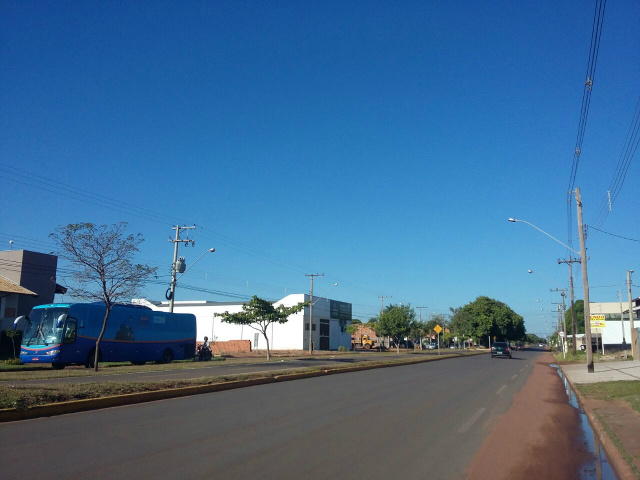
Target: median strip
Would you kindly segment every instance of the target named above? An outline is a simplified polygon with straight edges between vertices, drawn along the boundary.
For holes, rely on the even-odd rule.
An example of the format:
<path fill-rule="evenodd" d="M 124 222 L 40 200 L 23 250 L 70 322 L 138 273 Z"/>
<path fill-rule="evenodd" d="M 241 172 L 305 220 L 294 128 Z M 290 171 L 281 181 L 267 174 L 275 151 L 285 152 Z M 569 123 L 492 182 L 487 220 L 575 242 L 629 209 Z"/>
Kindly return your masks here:
<path fill-rule="evenodd" d="M 150 382 L 117 382 L 66 384 L 60 383 L 43 385 L 14 383 L 0 386 L 0 408 L 0 422 L 14 421 L 126 405 L 253 386 L 284 381 L 289 381 L 341 373 L 416 364 L 453 358 L 462 358 L 487 353 L 483 351 L 462 354 L 450 354 L 434 357 L 395 361 L 369 362 L 365 364 L 342 367 L 308 367 L 301 369 L 286 371 L 271 371 L 248 374 L 204 377 L 194 380 Z"/>

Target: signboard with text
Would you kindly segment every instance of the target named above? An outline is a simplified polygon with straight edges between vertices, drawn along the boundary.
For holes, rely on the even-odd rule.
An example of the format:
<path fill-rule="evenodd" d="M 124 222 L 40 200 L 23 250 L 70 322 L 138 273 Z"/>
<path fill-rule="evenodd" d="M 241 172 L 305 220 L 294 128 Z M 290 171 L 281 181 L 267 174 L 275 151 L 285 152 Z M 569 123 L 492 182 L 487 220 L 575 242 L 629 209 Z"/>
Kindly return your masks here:
<path fill-rule="evenodd" d="M 599 315 L 590 315 L 590 324 L 591 328 L 605 328 L 605 315 L 601 314 L 597 314 Z"/>
<path fill-rule="evenodd" d="M 352 304 L 333 300 L 330 300 L 330 317 L 334 319 L 338 319 L 342 322 L 351 321 L 352 319 Z"/>

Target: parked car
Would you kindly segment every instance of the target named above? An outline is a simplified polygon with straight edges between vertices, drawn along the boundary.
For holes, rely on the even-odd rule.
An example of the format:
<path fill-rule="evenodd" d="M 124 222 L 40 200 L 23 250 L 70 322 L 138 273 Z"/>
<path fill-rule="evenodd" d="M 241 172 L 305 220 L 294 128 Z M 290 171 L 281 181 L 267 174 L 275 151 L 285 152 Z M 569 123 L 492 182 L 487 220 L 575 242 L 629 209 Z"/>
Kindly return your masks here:
<path fill-rule="evenodd" d="M 427 349 L 431 350 L 433 349 L 437 349 L 438 345 L 435 343 L 430 343 L 427 345 Z"/>
<path fill-rule="evenodd" d="M 497 356 L 501 357 L 505 357 L 512 358 L 512 350 L 508 343 L 509 342 L 494 342 L 491 348 L 491 359 Z"/>

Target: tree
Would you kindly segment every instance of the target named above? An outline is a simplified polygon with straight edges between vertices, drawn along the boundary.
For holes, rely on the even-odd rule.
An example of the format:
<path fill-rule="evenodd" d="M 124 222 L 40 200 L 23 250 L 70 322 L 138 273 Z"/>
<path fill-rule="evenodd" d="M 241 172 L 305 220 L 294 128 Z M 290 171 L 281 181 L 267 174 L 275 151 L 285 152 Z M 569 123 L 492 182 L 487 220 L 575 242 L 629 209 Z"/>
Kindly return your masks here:
<path fill-rule="evenodd" d="M 547 340 L 534 334 L 526 334 L 526 341 L 532 344 L 546 343 L 548 341 Z"/>
<path fill-rule="evenodd" d="M 242 306 L 242 311 L 234 313 L 225 312 L 217 315 L 221 317 L 223 322 L 239 325 L 246 325 L 262 333 L 267 345 L 267 360 L 270 361 L 270 353 L 269 340 L 267 334 L 267 327 L 273 323 L 283 324 L 287 322 L 289 316 L 302 310 L 310 302 L 301 302 L 291 307 L 287 307 L 283 305 L 275 307 L 272 302 L 258 297 L 254 295 L 250 301 Z"/>
<path fill-rule="evenodd" d="M 147 279 L 156 272 L 157 268 L 133 263 L 134 254 L 139 251 L 138 246 L 144 241 L 141 234 L 125 236 L 127 222 L 120 222 L 115 224 L 97 226 L 91 223 L 71 224 L 59 227 L 50 236 L 58 245 L 58 255 L 69 262 L 77 269 L 72 275 L 77 287 L 70 289 L 72 296 L 83 299 L 104 302 L 106 308 L 101 331 L 96 341 L 94 360 L 87 359 L 88 365 L 92 363 L 97 373 L 100 356 L 100 344 L 104 334 L 111 311 L 117 303 L 127 301 L 134 297 Z"/>
<path fill-rule="evenodd" d="M 362 321 L 358 319 L 352 319 L 351 322 L 351 324 L 362 324 Z"/>
<path fill-rule="evenodd" d="M 408 305 L 388 305 L 384 310 L 380 316 L 378 322 L 375 327 L 376 334 L 393 338 L 396 343 L 398 354 L 399 352 L 399 346 L 401 339 L 410 334 L 415 317 L 415 311 Z"/>
<path fill-rule="evenodd" d="M 474 337 L 478 338 L 482 344 L 488 345 L 488 337 L 495 337 L 500 340 L 524 340 L 526 332 L 523 318 L 502 302 L 485 296 L 480 296 L 474 301 L 456 310 L 451 323 L 454 332 L 467 338 Z"/>
<path fill-rule="evenodd" d="M 584 333 L 585 329 L 584 316 L 584 299 L 574 301 L 574 310 L 576 326 L 576 334 Z M 565 313 L 565 317 L 567 328 L 571 333 L 571 306 L 569 306 Z"/>

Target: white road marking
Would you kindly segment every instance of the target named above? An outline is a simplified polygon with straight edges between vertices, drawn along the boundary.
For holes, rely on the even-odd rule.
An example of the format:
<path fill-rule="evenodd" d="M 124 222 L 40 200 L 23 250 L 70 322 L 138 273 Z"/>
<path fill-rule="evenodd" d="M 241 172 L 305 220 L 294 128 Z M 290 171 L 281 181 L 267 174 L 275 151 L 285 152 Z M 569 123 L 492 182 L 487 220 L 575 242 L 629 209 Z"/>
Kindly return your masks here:
<path fill-rule="evenodd" d="M 524 367 L 520 369 L 520 373 L 521 372 L 527 367 Z"/>
<path fill-rule="evenodd" d="M 503 385 L 496 393 L 496 395 L 498 395 L 502 393 L 507 387 L 507 385 Z"/>
<path fill-rule="evenodd" d="M 516 378 L 518 374 L 514 374 L 511 378 L 511 380 L 515 379 Z"/>
<path fill-rule="evenodd" d="M 458 431 L 458 433 L 464 433 L 476 422 L 486 409 L 484 407 L 479 409 L 478 410 Z"/>

